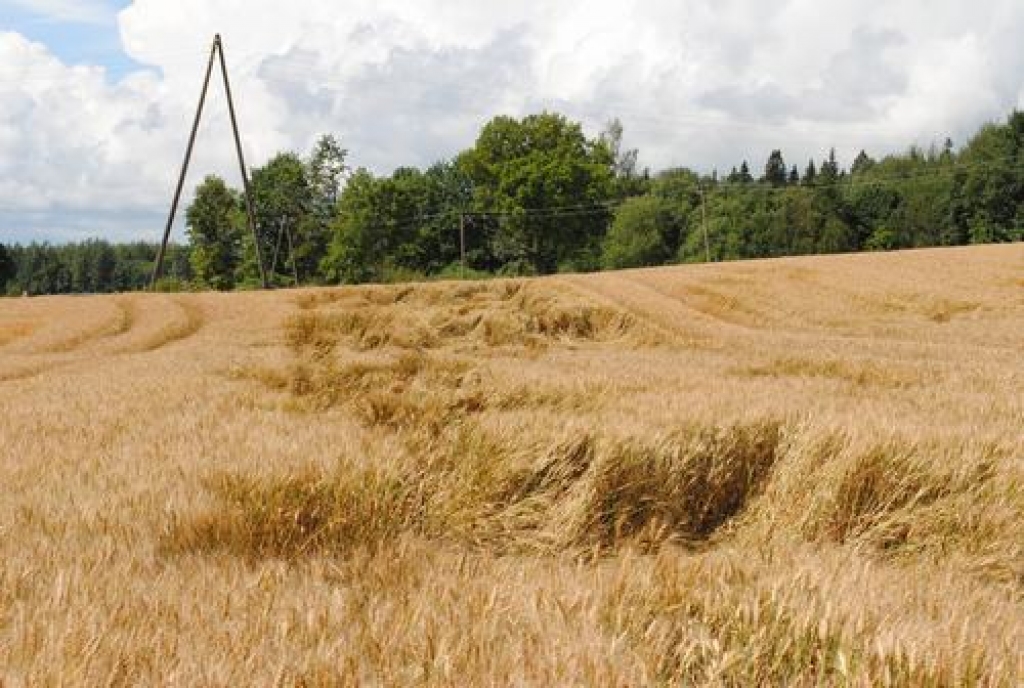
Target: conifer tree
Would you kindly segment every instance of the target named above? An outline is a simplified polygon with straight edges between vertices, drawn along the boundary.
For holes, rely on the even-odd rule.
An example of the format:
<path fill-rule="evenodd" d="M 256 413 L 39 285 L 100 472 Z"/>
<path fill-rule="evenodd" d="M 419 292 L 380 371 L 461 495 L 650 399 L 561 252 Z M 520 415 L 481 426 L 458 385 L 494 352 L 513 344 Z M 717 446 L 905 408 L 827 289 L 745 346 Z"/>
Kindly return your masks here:
<path fill-rule="evenodd" d="M 748 164 L 746 160 L 744 160 L 741 165 L 738 176 L 738 181 L 741 183 L 749 183 L 753 181 L 753 177 L 750 173 Z"/>
<path fill-rule="evenodd" d="M 772 151 L 766 164 L 765 171 L 765 181 L 774 187 L 786 186 L 787 174 L 785 163 L 781 151 L 777 149 Z"/>
<path fill-rule="evenodd" d="M 813 159 L 810 159 L 804 173 L 803 180 L 804 185 L 808 186 L 815 185 L 817 178 L 817 170 Z"/>

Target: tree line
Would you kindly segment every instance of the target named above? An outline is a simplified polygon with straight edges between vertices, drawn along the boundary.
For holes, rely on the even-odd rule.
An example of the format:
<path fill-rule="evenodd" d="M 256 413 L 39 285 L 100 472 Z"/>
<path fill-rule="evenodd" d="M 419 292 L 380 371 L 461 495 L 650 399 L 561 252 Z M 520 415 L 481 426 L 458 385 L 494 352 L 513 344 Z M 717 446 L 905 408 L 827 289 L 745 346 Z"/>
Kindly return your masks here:
<path fill-rule="evenodd" d="M 259 286 L 261 259 L 274 285 L 356 283 L 469 275 L 526 275 L 790 255 L 1018 241 L 1024 239 L 1024 112 L 1014 112 L 1002 123 L 985 125 L 958 151 L 951 142 L 925 150 L 914 148 L 876 160 L 862 151 L 846 169 L 833 152 L 800 166 L 787 164 L 781 150 L 772 150 L 762 168 L 753 172 L 746 160 L 722 177 L 678 167 L 655 173 L 637 168 L 637 151 L 622 148 L 623 126 L 616 120 L 595 138 L 588 138 L 580 125 L 556 113 L 494 118 L 483 127 L 473 147 L 425 169 L 402 167 L 387 176 L 349 167 L 348 153 L 333 135 L 322 136 L 307 155 L 283 151 L 251 173 L 257 228 L 255 239 L 247 229 L 243 195 L 214 175 L 201 182 L 185 212 L 188 244 L 170 247 L 165 288 L 237 289 Z M 58 246 L 43 244 L 0 246 L 0 294 L 126 291 L 147 285 L 157 246 L 143 243 L 117 245 L 93 240 Z"/>
<path fill-rule="evenodd" d="M 156 243 L 139 242 L 115 244 L 102 239 L 91 239 L 86 241 L 56 245 L 47 243 L 0 245 L 0 295 L 98 293 L 108 293 L 143 290 L 149 284 L 158 247 Z M 189 259 L 190 247 L 179 245 L 169 245 L 167 254 L 168 276 L 162 286 L 166 289 L 181 289 L 186 287 L 193 278 Z"/>

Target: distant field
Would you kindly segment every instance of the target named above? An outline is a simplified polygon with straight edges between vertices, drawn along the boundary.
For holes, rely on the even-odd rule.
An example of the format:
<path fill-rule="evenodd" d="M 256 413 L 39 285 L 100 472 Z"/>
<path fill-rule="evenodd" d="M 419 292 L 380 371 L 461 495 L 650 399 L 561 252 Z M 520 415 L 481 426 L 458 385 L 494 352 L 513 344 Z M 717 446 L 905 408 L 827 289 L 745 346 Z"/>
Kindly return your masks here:
<path fill-rule="evenodd" d="M 1024 685 L 1024 247 L 1019 245 L 776 260 L 522 280 L 222 294 L 0 299 L 0 685 L 736 685 Z"/>

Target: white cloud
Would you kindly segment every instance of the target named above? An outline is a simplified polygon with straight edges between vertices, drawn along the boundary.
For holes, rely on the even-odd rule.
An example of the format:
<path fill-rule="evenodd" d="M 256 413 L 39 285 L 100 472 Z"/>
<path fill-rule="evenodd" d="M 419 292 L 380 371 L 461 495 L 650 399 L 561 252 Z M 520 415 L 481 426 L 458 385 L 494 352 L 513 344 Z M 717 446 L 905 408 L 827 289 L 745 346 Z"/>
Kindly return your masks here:
<path fill-rule="evenodd" d="M 952 137 L 960 144 L 982 122 L 1002 118 L 1010 108 L 1024 103 L 1023 57 L 1017 46 L 1024 29 L 1024 7 L 1017 0 L 991 0 L 983 13 L 956 0 L 903 0 L 865 8 L 860 0 L 785 0 L 771 4 L 753 0 L 640 0 L 480 2 L 476 0 L 292 0 L 137 0 L 118 16 L 126 53 L 149 69 L 112 84 L 101 68 L 66 67 L 47 50 L 12 34 L 0 34 L 0 209 L 107 212 L 95 229 L 100 233 L 116 209 L 157 215 L 165 209 L 180 161 L 212 34 L 223 33 L 250 164 L 257 165 L 281 148 L 305 151 L 320 132 L 335 132 L 351 151 L 351 162 L 384 172 L 403 164 L 425 165 L 470 146 L 480 126 L 495 114 L 522 114 L 548 107 L 583 121 L 592 135 L 612 116 L 624 120 L 628 145 L 640 147 L 642 162 L 656 168 L 679 164 L 724 170 L 746 157 L 756 170 L 774 147 L 801 166 L 833 145 L 847 162 L 861 146 L 875 154 Z M 220 85 L 211 95 L 189 186 L 211 171 L 238 179 Z M 98 5 L 47 0 L 50 7 Z M 138 227 L 157 236 L 160 228 Z"/>

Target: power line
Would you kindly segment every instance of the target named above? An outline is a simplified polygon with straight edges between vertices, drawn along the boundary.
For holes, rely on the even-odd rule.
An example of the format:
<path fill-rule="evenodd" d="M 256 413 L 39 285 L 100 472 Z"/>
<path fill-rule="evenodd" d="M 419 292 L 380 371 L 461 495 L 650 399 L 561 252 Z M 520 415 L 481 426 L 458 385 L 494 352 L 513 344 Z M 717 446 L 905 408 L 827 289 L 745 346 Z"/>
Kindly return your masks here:
<path fill-rule="evenodd" d="M 540 208 L 525 208 L 505 211 L 495 210 L 473 210 L 452 206 L 436 213 L 419 215 L 396 222 L 389 222 L 376 215 L 368 225 L 378 231 L 406 229 L 439 219 L 460 220 L 460 231 L 464 231 L 463 223 L 466 218 L 501 219 L 533 219 L 542 220 L 606 215 L 620 207 L 626 201 L 610 201 L 596 204 Z M 818 183 L 811 185 L 790 185 L 775 187 L 758 182 L 742 183 L 719 182 L 705 187 L 697 181 L 696 190 L 709 194 L 718 191 L 740 191 L 758 193 L 791 193 L 795 191 L 808 193 L 833 188 L 840 191 L 850 188 L 944 182 L 946 177 L 968 166 L 964 165 L 960 168 L 950 167 L 933 173 L 903 177 L 866 179 L 840 178 L 832 183 Z"/>
<path fill-rule="evenodd" d="M 813 191 L 831 187 L 840 190 L 860 187 L 915 185 L 921 183 L 934 183 L 947 181 L 958 173 L 978 169 L 991 169 L 1002 162 L 1024 165 L 1024 161 L 1015 156 L 1004 156 L 974 163 L 956 162 L 937 170 L 911 175 L 873 176 L 869 178 L 846 174 L 830 184 L 816 183 L 809 185 L 802 183 L 774 187 L 758 181 L 740 182 L 717 181 L 704 187 L 706 191 L 774 193 L 784 193 L 799 190 Z M 488 216 L 528 217 L 572 215 L 581 210 L 583 214 L 594 214 L 614 209 L 621 205 L 622 201 L 608 201 L 599 203 L 544 207 L 529 207 L 512 210 L 470 210 L 462 206 L 451 206 L 436 212 L 414 217 L 419 222 L 451 217 L 460 212 L 481 217 Z M 82 212 L 81 208 L 58 209 L 22 208 L 0 205 L 0 213 L 43 216 L 57 212 Z M 139 213 L 160 212 L 137 206 L 133 211 Z M 696 181 L 707 180 L 708 176 L 694 173 Z M 105 213 L 115 213 L 116 209 L 108 208 Z"/>
<path fill-rule="evenodd" d="M 623 203 L 616 201 L 588 206 L 569 206 L 549 208 L 525 208 L 512 211 L 494 211 L 474 210 L 453 206 L 435 213 L 417 215 L 397 222 L 381 221 L 381 215 L 375 215 L 369 225 L 381 230 L 398 230 L 418 226 L 431 221 L 445 219 L 452 220 L 460 216 L 471 220 L 475 218 L 488 219 L 553 219 L 605 215 Z"/>

